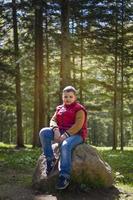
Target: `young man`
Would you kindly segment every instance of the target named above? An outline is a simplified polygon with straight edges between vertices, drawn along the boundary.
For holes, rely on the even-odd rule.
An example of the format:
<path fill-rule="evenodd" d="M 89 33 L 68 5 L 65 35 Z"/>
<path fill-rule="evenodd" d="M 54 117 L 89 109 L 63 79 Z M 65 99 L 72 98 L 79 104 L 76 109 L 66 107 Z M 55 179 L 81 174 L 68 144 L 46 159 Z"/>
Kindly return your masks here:
<path fill-rule="evenodd" d="M 43 128 L 40 132 L 40 138 L 43 149 L 44 155 L 46 156 L 47 162 L 47 175 L 49 175 L 53 167 L 54 163 L 54 156 L 52 148 L 52 141 L 58 142 L 60 145 L 60 161 L 59 178 L 56 187 L 58 189 L 64 189 L 68 186 L 70 181 L 71 167 L 71 162 L 72 150 L 78 145 L 82 143 L 86 140 L 87 134 L 87 113 L 83 105 L 82 105 L 76 101 L 77 99 L 76 94 L 76 90 L 73 86 L 68 86 L 64 88 L 62 95 L 63 104 L 58 106 L 57 105 L 56 111 L 52 118 L 51 119 L 50 124 L 50 128 Z"/>

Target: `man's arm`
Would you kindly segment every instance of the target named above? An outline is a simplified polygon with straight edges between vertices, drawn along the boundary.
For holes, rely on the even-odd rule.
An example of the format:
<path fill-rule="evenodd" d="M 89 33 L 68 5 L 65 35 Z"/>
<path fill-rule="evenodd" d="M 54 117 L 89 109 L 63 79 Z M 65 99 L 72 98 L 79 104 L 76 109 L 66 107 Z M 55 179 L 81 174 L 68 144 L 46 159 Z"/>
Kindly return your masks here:
<path fill-rule="evenodd" d="M 75 123 L 65 132 L 67 132 L 71 135 L 73 135 L 77 133 L 82 129 L 85 119 L 85 112 L 82 110 L 78 111 L 76 114 L 76 118 Z"/>
<path fill-rule="evenodd" d="M 58 127 L 56 120 L 56 112 L 55 112 L 50 121 L 50 127 L 55 128 L 53 127 Z"/>

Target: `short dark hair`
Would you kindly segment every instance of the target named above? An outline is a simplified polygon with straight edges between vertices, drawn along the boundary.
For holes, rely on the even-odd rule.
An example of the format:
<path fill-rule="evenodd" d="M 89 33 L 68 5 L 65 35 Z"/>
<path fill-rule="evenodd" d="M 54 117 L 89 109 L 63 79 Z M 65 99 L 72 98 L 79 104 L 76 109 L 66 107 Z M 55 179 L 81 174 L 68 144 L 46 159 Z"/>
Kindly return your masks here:
<path fill-rule="evenodd" d="M 72 86 L 66 86 L 63 90 L 63 92 L 74 92 L 72 93 L 76 94 L 76 89 Z"/>

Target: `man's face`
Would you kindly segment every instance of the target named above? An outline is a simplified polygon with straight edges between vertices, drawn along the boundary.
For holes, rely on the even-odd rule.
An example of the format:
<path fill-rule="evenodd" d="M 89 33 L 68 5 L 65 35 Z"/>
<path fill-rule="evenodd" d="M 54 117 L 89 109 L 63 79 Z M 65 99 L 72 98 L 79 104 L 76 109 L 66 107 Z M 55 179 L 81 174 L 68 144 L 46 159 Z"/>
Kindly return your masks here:
<path fill-rule="evenodd" d="M 72 92 L 63 92 L 62 99 L 64 104 L 69 105 L 74 102 L 76 101 L 76 97 L 74 93 Z"/>

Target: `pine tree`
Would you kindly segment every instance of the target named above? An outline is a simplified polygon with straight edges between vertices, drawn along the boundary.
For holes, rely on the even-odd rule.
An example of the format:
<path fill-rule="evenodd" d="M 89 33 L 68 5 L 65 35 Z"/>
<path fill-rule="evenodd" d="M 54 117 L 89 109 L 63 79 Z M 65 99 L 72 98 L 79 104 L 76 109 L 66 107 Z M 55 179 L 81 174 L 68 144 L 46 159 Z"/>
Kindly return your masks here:
<path fill-rule="evenodd" d="M 41 0 L 37 2 L 35 2 L 35 85 L 34 104 L 34 124 L 33 143 L 33 147 L 37 146 L 38 144 L 38 133 L 40 129 L 44 126 L 44 75 L 43 56 L 43 5 Z"/>
<path fill-rule="evenodd" d="M 16 67 L 15 71 L 16 87 L 16 108 L 17 124 L 17 147 L 24 147 L 23 133 L 22 126 L 22 110 L 21 93 L 21 85 L 20 70 L 19 61 L 18 63 L 19 57 L 19 49 L 18 36 L 17 19 L 16 2 L 15 0 L 12 0 L 12 5 L 13 13 L 12 11 L 13 17 L 13 25 L 14 41 L 14 47 L 15 63 L 15 69 Z"/>
<path fill-rule="evenodd" d="M 70 71 L 71 73 L 70 55 L 70 44 L 69 27 L 69 13 L 70 9 L 69 4 L 69 0 L 62 0 L 61 3 L 61 60 L 60 77 L 60 91 L 62 94 L 62 90 L 65 86 L 70 85 L 71 85 L 71 76 Z"/>

